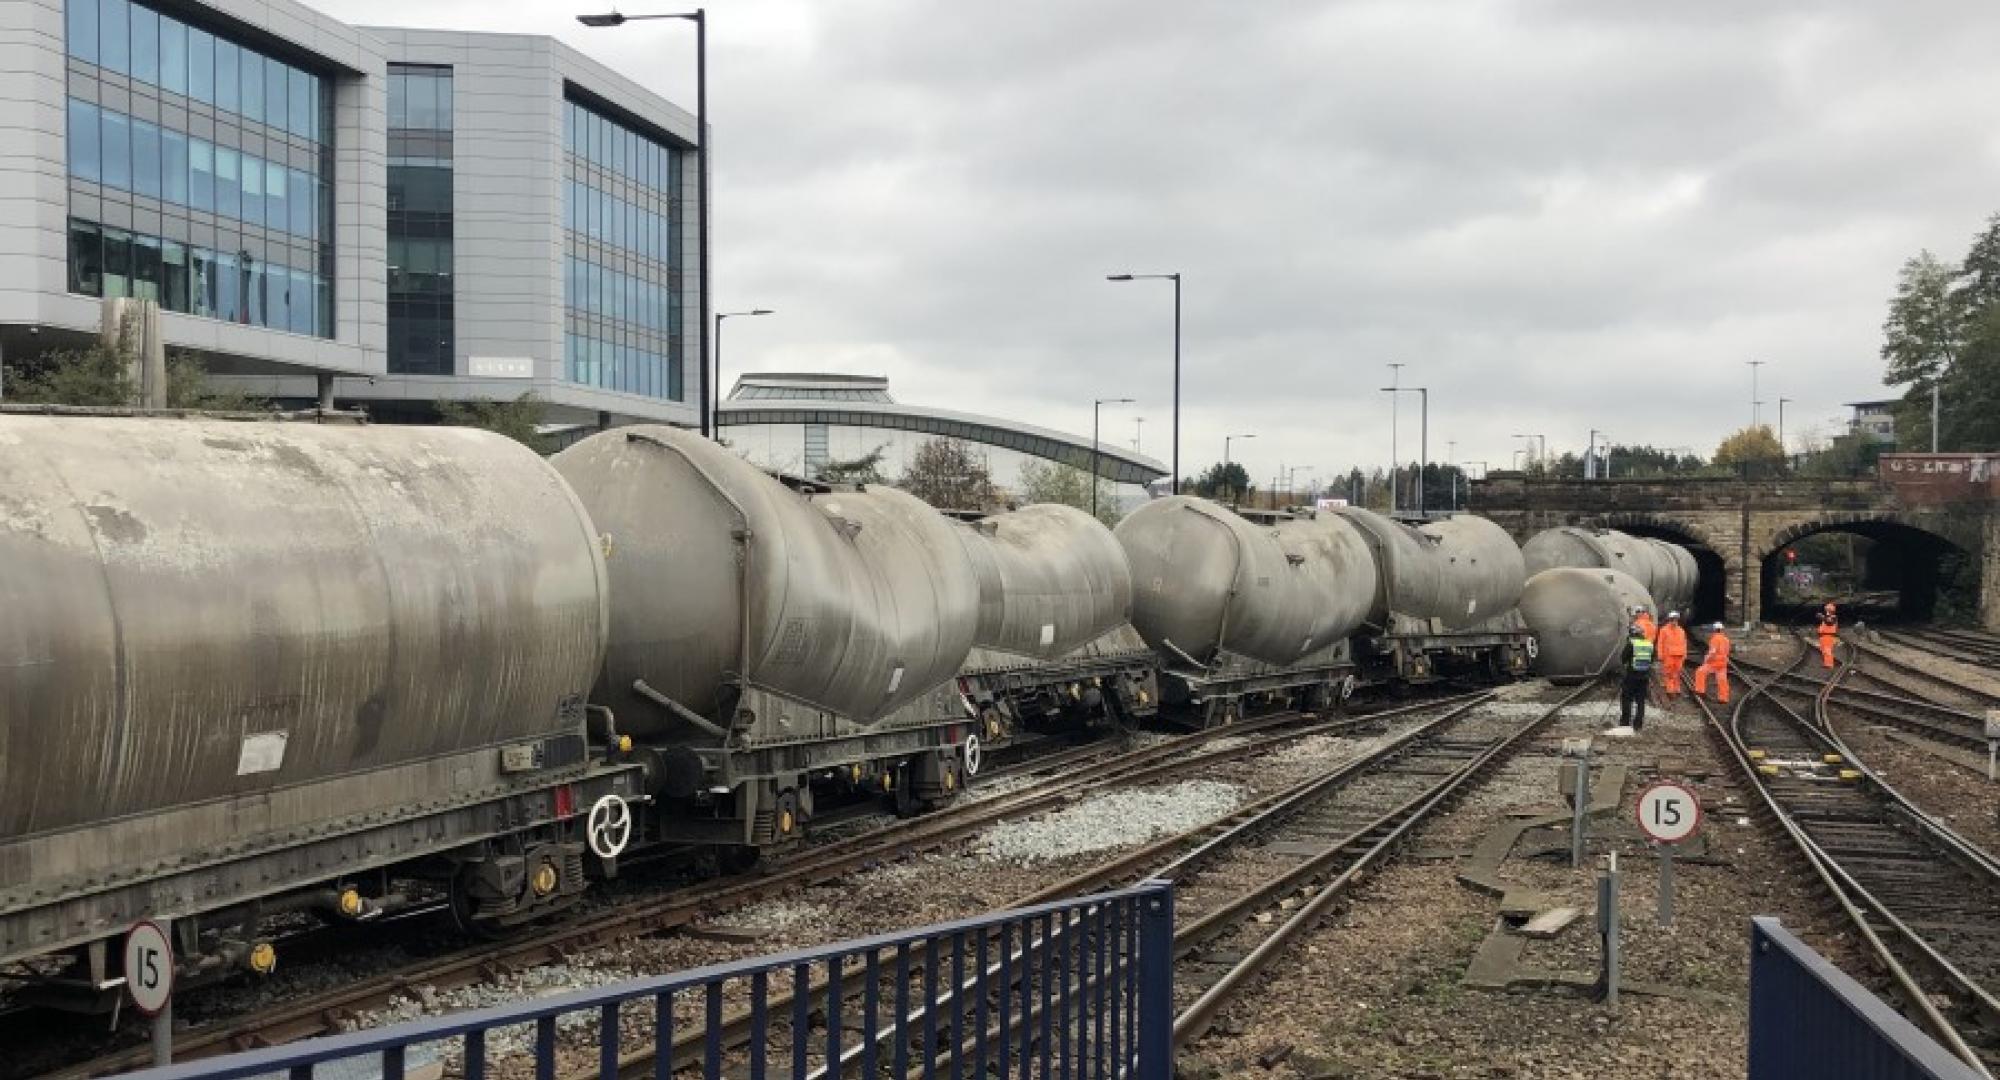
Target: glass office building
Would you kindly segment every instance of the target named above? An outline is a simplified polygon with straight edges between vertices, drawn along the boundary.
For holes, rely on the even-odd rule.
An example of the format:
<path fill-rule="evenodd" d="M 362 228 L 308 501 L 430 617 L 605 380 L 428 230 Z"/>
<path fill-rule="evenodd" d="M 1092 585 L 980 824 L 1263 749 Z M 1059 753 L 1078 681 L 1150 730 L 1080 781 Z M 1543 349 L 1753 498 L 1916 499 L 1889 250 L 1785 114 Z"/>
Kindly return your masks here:
<path fill-rule="evenodd" d="M 69 290 L 83 296 L 156 300 L 165 310 L 298 334 L 331 337 L 333 332 L 333 97 L 326 75 L 303 61 L 245 44 L 225 29 L 126 0 L 68 0 L 65 10 Z"/>
<path fill-rule="evenodd" d="M 388 68 L 389 94 L 388 145 L 388 371 L 393 374 L 454 374 L 453 153 L 453 80 L 450 66 L 391 63 Z"/>
<path fill-rule="evenodd" d="M 568 98 L 564 103 L 565 358 L 567 379 L 573 383 L 680 401 L 686 400 L 683 370 L 685 320 L 676 299 L 680 291 L 682 153 L 585 102 Z"/>

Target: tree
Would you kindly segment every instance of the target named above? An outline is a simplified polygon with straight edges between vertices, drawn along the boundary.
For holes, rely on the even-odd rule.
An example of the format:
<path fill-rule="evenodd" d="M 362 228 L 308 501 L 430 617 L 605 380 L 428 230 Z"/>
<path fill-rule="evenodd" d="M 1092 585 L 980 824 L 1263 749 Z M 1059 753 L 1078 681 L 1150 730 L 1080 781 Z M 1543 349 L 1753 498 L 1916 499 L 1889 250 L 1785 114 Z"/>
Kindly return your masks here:
<path fill-rule="evenodd" d="M 80 349 L 49 350 L 18 365 L 8 364 L 0 374 L 0 384 L 8 403 L 108 407 L 131 406 L 139 392 L 130 375 L 138 329 L 128 317 L 114 342 L 99 339 Z"/>
<path fill-rule="evenodd" d="M 1886 365 L 1884 378 L 1887 385 L 1915 384 L 1925 395 L 1956 349 L 1960 336 L 1960 322 L 1952 294 L 1956 272 L 1927 249 L 1906 261 L 1899 273 L 1896 294 L 1890 302 L 1890 313 L 1883 326 L 1884 340 L 1880 353 Z"/>
<path fill-rule="evenodd" d="M 1771 428 L 1767 424 L 1740 430 L 1724 439 L 1712 458 L 1717 466 L 1746 467 L 1776 464 L 1784 459 L 1784 451 Z"/>
<path fill-rule="evenodd" d="M 886 484 L 887 480 L 880 467 L 885 459 L 887 443 L 878 445 L 867 453 L 851 460 L 831 460 L 819 466 L 817 479 L 827 483 L 864 485 L 869 484 Z"/>
<path fill-rule="evenodd" d="M 483 429 L 511 438 L 540 454 L 550 453 L 549 441 L 536 431 L 541 412 L 539 399 L 531 392 L 509 401 L 475 399 L 464 402 L 440 401 L 438 406 L 441 422 L 447 425 Z"/>
<path fill-rule="evenodd" d="M 916 448 L 903 475 L 895 484 L 918 498 L 941 510 L 982 510 L 999 503 L 998 494 L 986 465 L 964 441 L 939 436 L 927 440 Z"/>
<path fill-rule="evenodd" d="M 1227 502 L 1244 501 L 1254 488 L 1246 469 L 1238 462 L 1212 464 L 1197 480 L 1183 484 L 1183 490 L 1192 489 L 1195 495 Z"/>
<path fill-rule="evenodd" d="M 206 366 L 199 356 L 186 351 L 172 351 L 166 357 L 167 389 L 167 407 L 222 412 L 254 411 L 268 408 L 269 402 L 234 389 L 216 389 L 208 382 Z"/>
<path fill-rule="evenodd" d="M 1030 460 L 1021 466 L 1019 493 L 1022 504 L 1052 503 L 1070 506 L 1089 512 L 1091 508 L 1091 485 L 1088 471 L 1065 464 L 1051 461 Z M 1097 518 L 1108 526 L 1114 526 L 1122 517 L 1114 484 L 1100 476 L 1097 481 Z"/>
<path fill-rule="evenodd" d="M 1967 320 L 1964 344 L 1941 379 L 1941 449 L 1957 452 L 1972 452 L 2000 450 L 2000 301 Z"/>

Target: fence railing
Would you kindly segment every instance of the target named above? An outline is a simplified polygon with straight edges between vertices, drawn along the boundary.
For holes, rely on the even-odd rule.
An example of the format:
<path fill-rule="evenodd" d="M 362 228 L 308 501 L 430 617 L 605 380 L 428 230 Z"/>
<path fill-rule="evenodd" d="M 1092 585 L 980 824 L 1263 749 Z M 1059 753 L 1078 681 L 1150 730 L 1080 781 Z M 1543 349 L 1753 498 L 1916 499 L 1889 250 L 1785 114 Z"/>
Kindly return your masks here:
<path fill-rule="evenodd" d="M 147 1080 L 226 1080 L 280 1076 L 374 1076 L 397 1080 L 444 1065 L 446 1073 L 481 1080 L 495 1066 L 531 1061 L 538 1080 L 595 1072 L 602 1077 L 730 1076 L 817 1078 L 899 1076 L 933 1078 L 1124 1077 L 1165 1080 L 1171 1077 L 1173 896 L 1165 881 L 912 930 L 158 1069 L 141 1074 Z"/>
<path fill-rule="evenodd" d="M 1890 1006 L 1783 928 L 1776 918 L 1758 917 L 1752 923 L 1748 1080 L 1837 1080 L 1851 1077 L 1872 1080 L 1977 1080 L 1978 1075 Z"/>

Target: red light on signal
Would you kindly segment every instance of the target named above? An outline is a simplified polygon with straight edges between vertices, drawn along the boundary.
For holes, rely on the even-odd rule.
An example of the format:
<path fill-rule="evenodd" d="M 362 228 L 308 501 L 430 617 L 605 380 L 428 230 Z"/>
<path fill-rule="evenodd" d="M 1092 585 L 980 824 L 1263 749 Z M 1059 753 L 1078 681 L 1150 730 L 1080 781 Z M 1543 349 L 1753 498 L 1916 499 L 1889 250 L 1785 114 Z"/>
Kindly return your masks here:
<path fill-rule="evenodd" d="M 1787 561 L 1796 561 L 1796 554 L 1795 550 L 1788 549 L 1785 554 Z"/>

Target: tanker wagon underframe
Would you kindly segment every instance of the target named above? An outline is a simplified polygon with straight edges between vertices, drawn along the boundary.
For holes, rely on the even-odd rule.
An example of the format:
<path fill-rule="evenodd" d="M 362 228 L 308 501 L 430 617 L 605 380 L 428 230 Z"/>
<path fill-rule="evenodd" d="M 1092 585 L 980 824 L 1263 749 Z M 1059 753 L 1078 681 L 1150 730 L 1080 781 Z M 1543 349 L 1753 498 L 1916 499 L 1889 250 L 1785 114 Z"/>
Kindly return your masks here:
<path fill-rule="evenodd" d="M 1001 746 L 1029 731 L 1065 729 L 1097 723 L 1136 724 L 1157 716 L 1162 701 L 1156 657 L 1128 626 L 1106 635 L 1089 649 L 1050 662 L 977 652 L 959 677 L 959 688 L 978 715 L 978 735 L 990 746 Z"/>
<path fill-rule="evenodd" d="M 628 813 L 644 802 L 639 768 L 592 761 L 579 724 L 578 731 L 268 792 L 253 799 L 223 800 L 38 836 L 0 846 L 0 866 L 77 864 L 96 861 L 81 853 L 151 848 L 158 837 L 203 838 L 169 853 L 68 878 L 40 878 L 0 890 L 0 970 L 26 983 L 21 1001 L 92 1013 L 111 1009 L 124 983 L 115 958 L 117 939 L 139 919 L 172 919 L 183 985 L 243 969 L 268 972 L 277 960 L 262 921 L 286 912 L 312 912 L 334 920 L 364 921 L 408 903 L 407 884 L 424 881 L 449 897 L 454 915 L 464 928 L 502 928 L 546 916 L 581 895 L 592 878 L 616 876 L 617 857 L 630 838 Z M 272 806 L 368 808 L 247 836 L 237 831 L 245 819 L 269 817 Z M 22 961 L 67 951 L 70 963 L 60 968 Z M 410 792 L 436 793 L 412 801 Z"/>

